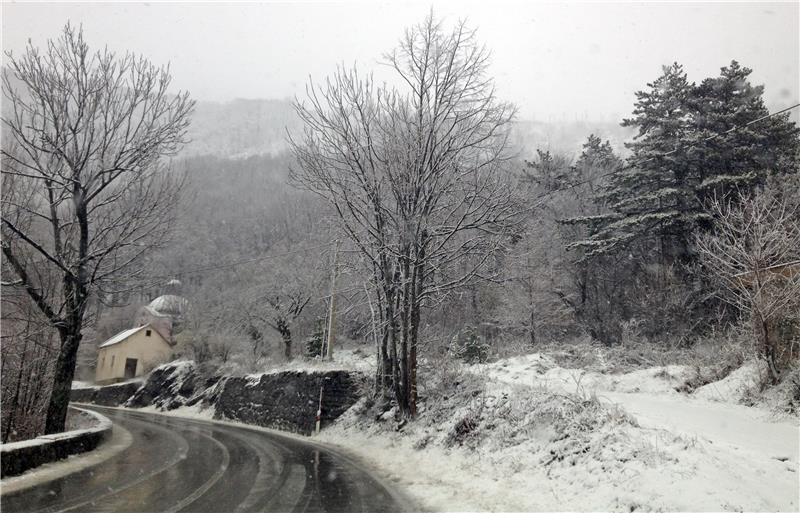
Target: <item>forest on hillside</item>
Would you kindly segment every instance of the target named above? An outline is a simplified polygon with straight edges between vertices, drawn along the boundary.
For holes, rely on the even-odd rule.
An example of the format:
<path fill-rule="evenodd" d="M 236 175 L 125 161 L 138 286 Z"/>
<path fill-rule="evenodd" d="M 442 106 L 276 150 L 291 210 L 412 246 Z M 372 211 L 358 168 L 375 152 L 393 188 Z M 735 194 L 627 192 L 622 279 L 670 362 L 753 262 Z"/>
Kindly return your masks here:
<path fill-rule="evenodd" d="M 790 268 L 800 260 L 800 132 L 787 113 L 770 114 L 763 101 L 764 86 L 751 83 L 751 69 L 733 60 L 714 75 L 692 83 L 679 63 L 668 65 L 636 94 L 637 100 L 615 134 L 585 132 L 578 151 L 563 150 L 575 144 L 526 140 L 527 154 L 513 137 L 514 107 L 493 97 L 482 54 L 473 52 L 472 42 L 423 24 L 420 30 L 450 43 L 465 72 L 436 98 L 457 115 L 438 124 L 439 105 L 425 97 L 401 100 L 342 69 L 321 96 L 296 104 L 294 113 L 278 107 L 274 123 L 304 128 L 285 140 L 260 124 L 256 104 L 242 101 L 222 117 L 227 140 L 211 129 L 214 108 L 199 109 L 194 144 L 171 160 L 171 172 L 186 179 L 183 193 L 167 204 L 176 214 L 170 232 L 141 256 L 142 270 L 116 280 L 116 292 L 87 291 L 87 329 L 80 348 L 79 375 L 90 376 L 96 344 L 129 326 L 137 308 L 161 294 L 166 283 L 177 278 L 188 304 L 178 336 L 179 353 L 219 373 L 240 374 L 278 366 L 291 359 L 319 357 L 335 297 L 337 342 L 377 354 L 376 388 L 386 401 L 406 402 L 401 412 L 414 416 L 419 362 L 421 388 L 426 370 L 441 356 L 477 361 L 529 352 L 544 344 L 596 344 L 659 353 L 705 344 L 722 350 L 733 341 L 748 354 L 727 355 L 740 361 L 753 354 L 768 362 L 770 384 L 796 375 L 800 336 L 796 273 Z M 3 343 L 3 391 L 32 422 L 18 431 L 38 432 L 57 335 L 16 281 L 4 282 L 4 326 L 19 328 Z M 428 41 L 422 35 L 400 47 L 392 66 L 425 84 L 437 83 L 413 67 L 414 57 Z M 440 144 L 422 164 L 414 159 L 424 125 L 428 137 Z M 342 170 L 362 169 L 366 161 L 375 173 L 359 181 L 344 177 Z M 418 124 L 409 113 L 428 110 L 433 114 Z M 378 155 L 370 129 L 384 139 Z M 367 114 L 341 133 L 362 107 Z M 433 198 L 431 208 L 415 202 L 420 196 Z M 356 147 L 342 157 L 335 152 L 352 143 Z M 477 87 L 470 73 L 482 78 Z M 370 93 L 382 99 L 370 104 Z"/>
<path fill-rule="evenodd" d="M 456 325 L 483 326 L 487 337 L 516 338 L 529 343 L 585 333 L 608 345 L 619 341 L 623 327 L 655 342 L 690 340 L 735 321 L 738 315 L 720 301 L 717 279 L 703 272 L 696 237 L 714 227 L 713 198 L 742 198 L 730 207 L 743 208 L 764 195 L 793 207 L 797 201 L 798 129 L 783 114 L 711 140 L 706 139 L 768 114 L 761 97 L 764 89 L 747 81 L 750 70 L 734 62 L 700 84 L 689 83 L 680 65 L 670 66 L 640 93 L 631 118 L 623 122 L 638 131 L 626 145 L 630 153 L 626 158 L 594 134 L 587 134 L 581 152 L 574 154 L 539 150 L 533 160 L 512 160 L 505 171 L 516 180 L 516 191 L 526 215 L 491 263 L 494 280 L 476 280 L 437 304 L 428 323 L 435 337 L 449 340 Z M 189 192 L 181 205 L 179 227 L 170 246 L 153 258 L 153 268 L 164 276 L 189 276 L 191 294 L 217 290 L 219 283 L 229 283 L 232 297 L 249 297 L 245 285 L 235 281 L 240 273 L 255 288 L 259 279 L 296 269 L 318 276 L 309 283 L 287 276 L 280 280 L 316 297 L 329 281 L 334 239 L 342 239 L 324 202 L 289 182 L 289 169 L 297 165 L 287 151 L 278 155 L 231 159 L 200 155 L 180 161 L 191 177 Z M 357 289 L 360 285 L 347 268 L 355 266 L 344 244 L 342 290 Z M 352 310 L 354 320 L 365 316 L 366 305 Z M 264 257 L 262 262 L 233 265 L 249 257 Z M 208 265 L 222 268 L 206 272 L 191 272 Z M 658 155 L 678 149 L 666 158 Z M 279 289 L 265 284 L 265 291 Z"/>
<path fill-rule="evenodd" d="M 668 351 L 708 343 L 722 347 L 734 339 L 752 339 L 750 311 L 731 303 L 731 293 L 703 252 L 705 237 L 739 211 L 768 223 L 772 216 L 785 215 L 770 233 L 746 233 L 746 237 L 796 238 L 798 219 L 798 129 L 783 114 L 741 127 L 768 114 L 762 99 L 763 87 L 749 83 L 750 70 L 734 62 L 698 84 L 688 82 L 680 65 L 669 66 L 639 93 L 630 118 L 621 123 L 636 132 L 623 153 L 589 132 L 579 153 L 538 150 L 532 159 L 513 158 L 503 170 L 513 182 L 520 219 L 483 268 L 488 272 L 437 298 L 426 308 L 420 334 L 421 355 L 464 351 L 463 344 L 476 345 L 479 359 L 531 351 L 538 345 L 593 341 L 600 344 Z M 191 182 L 180 205 L 174 238 L 163 249 L 149 256 L 152 285 L 143 295 L 131 297 L 133 306 L 159 295 L 159 282 L 180 278 L 192 308 L 182 335 L 187 356 L 235 372 L 249 372 L 285 361 L 289 343 L 292 357 L 313 356 L 327 323 L 334 252 L 341 245 L 337 286 L 339 337 L 348 344 L 370 348 L 375 340 L 374 304 L 357 250 L 346 240 L 328 203 L 289 180 L 290 169 L 298 167 L 290 152 L 230 159 L 209 155 L 182 158 L 177 165 L 186 170 Z M 796 310 L 787 307 L 772 321 L 786 338 L 777 337 L 774 358 L 783 367 L 797 355 Z M 133 309 L 106 309 L 97 327 L 98 341 L 128 326 Z M 738 264 L 745 273 L 748 265 L 768 266 L 797 260 L 797 249 L 790 244 L 782 251 Z"/>

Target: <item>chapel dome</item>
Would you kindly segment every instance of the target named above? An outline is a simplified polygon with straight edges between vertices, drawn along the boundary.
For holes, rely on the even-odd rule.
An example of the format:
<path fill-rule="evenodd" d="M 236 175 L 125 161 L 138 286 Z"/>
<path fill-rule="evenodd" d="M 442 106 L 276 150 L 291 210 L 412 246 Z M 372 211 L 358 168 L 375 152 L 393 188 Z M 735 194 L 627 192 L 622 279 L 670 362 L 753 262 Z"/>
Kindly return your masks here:
<path fill-rule="evenodd" d="M 175 295 L 167 294 L 158 297 L 149 303 L 148 307 L 159 314 L 177 316 L 182 315 L 186 307 L 187 301 L 185 298 Z"/>

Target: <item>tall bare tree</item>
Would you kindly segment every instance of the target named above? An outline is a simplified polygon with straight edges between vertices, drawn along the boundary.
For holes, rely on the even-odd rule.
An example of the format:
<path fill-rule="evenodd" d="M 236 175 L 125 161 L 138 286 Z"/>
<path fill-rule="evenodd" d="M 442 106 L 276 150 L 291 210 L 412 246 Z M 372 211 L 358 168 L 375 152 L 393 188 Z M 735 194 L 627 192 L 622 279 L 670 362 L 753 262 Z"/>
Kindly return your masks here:
<path fill-rule="evenodd" d="M 58 333 L 60 342 L 45 426 L 47 434 L 63 430 L 78 348 L 86 318 L 88 301 L 130 284 L 141 274 L 141 257 L 167 236 L 175 200 L 184 180 L 166 170 L 164 157 L 173 155 L 183 146 L 193 104 L 187 93 L 169 94 L 171 79 L 168 67 L 156 67 L 144 58 L 132 54 L 118 55 L 106 49 L 91 53 L 80 31 L 67 24 L 58 40 L 50 40 L 43 51 L 30 44 L 21 56 L 8 54 L 8 69 L 2 74 L 6 108 L 3 113 L 3 143 L 2 253 L 16 277 L 12 282 L 24 289 Z"/>
<path fill-rule="evenodd" d="M 488 72 L 489 52 L 476 41 L 475 33 L 460 23 L 448 31 L 430 14 L 425 21 L 407 30 L 396 49 L 385 57 L 386 63 L 399 78 L 401 88 L 376 87 L 371 78 L 361 78 L 356 70 L 340 70 L 321 87 L 311 83 L 308 88 L 308 103 L 297 103 L 297 110 L 306 128 L 301 138 L 290 141 L 299 165 L 292 175 L 297 182 L 327 199 L 333 206 L 346 233 L 363 256 L 375 290 L 377 325 L 381 326 L 377 352 L 383 392 L 391 391 L 404 418 L 416 415 L 418 339 L 421 307 L 435 304 L 449 292 L 480 276 L 492 275 L 492 258 L 511 228 L 518 222 L 518 207 L 508 173 L 504 169 L 510 158 L 508 135 L 515 110 L 512 105 L 497 100 Z"/>
<path fill-rule="evenodd" d="M 766 360 L 773 382 L 779 380 L 782 360 L 786 360 L 783 346 L 777 332 L 778 323 L 797 311 L 800 306 L 800 209 L 782 195 L 765 192 L 746 194 L 739 192 L 725 199 L 716 198 L 709 204 L 716 219 L 715 232 L 697 237 L 697 244 L 702 263 L 719 281 L 724 292 L 723 298 L 751 317 L 758 353 Z"/>

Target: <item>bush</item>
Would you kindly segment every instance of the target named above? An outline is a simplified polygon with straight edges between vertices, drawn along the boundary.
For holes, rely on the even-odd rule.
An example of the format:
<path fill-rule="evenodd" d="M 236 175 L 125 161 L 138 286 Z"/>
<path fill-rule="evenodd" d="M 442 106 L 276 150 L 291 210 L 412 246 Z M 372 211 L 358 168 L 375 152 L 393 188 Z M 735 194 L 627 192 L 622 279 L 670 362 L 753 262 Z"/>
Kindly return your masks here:
<path fill-rule="evenodd" d="M 324 338 L 324 321 L 318 320 L 315 325 L 313 333 L 304 340 L 304 355 L 308 358 L 317 358 L 322 357 L 322 349 Z"/>
<path fill-rule="evenodd" d="M 455 336 L 451 343 L 451 352 L 460 359 L 466 363 L 483 363 L 488 359 L 490 347 L 483 337 L 482 338 L 473 327 L 466 327 Z"/>

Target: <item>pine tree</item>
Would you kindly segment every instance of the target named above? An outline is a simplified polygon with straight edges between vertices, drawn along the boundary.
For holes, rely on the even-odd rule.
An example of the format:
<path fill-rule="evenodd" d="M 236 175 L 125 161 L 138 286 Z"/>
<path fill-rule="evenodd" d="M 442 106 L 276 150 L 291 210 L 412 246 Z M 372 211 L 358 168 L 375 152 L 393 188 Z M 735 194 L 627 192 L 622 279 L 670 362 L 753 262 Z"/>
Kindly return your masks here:
<path fill-rule="evenodd" d="M 602 196 L 611 212 L 588 221 L 593 225 L 590 237 L 572 245 L 585 248 L 588 256 L 607 253 L 644 237 L 662 241 L 669 234 L 680 230 L 680 225 L 686 222 L 680 199 L 685 177 L 687 173 L 685 158 L 677 143 L 685 138 L 690 129 L 689 103 L 694 85 L 688 82 L 683 67 L 676 63 L 663 69 L 663 75 L 648 85 L 650 91 L 639 91 L 632 118 L 623 120 L 622 126 L 637 127 L 638 132 L 633 141 L 625 145 L 633 152 L 628 165 L 611 173 L 609 183 Z"/>
<path fill-rule="evenodd" d="M 722 68 L 719 77 L 706 79 L 698 86 L 688 81 L 682 66 L 676 63 L 663 69 L 663 75 L 648 85 L 649 90 L 637 92 L 633 117 L 623 121 L 623 126 L 637 127 L 638 131 L 633 142 L 626 144 L 632 152 L 625 165 L 612 173 L 603 198 L 611 212 L 591 219 L 573 221 L 591 223 L 590 236 L 571 246 L 585 248 L 587 256 L 610 253 L 627 247 L 634 242 L 649 248 L 660 264 L 665 265 L 692 260 L 690 240 L 696 228 L 711 228 L 712 218 L 705 206 L 710 195 L 725 194 L 733 188 L 748 188 L 762 183 L 770 173 L 797 173 L 798 129 L 785 115 L 767 119 L 745 128 L 740 127 L 769 114 L 762 100 L 763 86 L 752 86 L 747 79 L 752 71 L 733 61 L 730 66 Z"/>
<path fill-rule="evenodd" d="M 767 116 L 769 112 L 762 99 L 764 87 L 751 85 L 747 79 L 753 70 L 741 66 L 734 59 L 729 66 L 721 68 L 720 77 L 705 79 L 695 90 L 692 96 L 693 131 L 686 144 L 694 145 L 688 150 L 687 155 L 696 183 L 697 198 L 702 204 L 714 193 L 723 193 L 732 186 L 746 189 L 763 182 L 769 174 L 778 173 L 797 174 L 798 128 L 788 120 L 788 113 L 745 126 L 749 122 Z"/>
<path fill-rule="evenodd" d="M 526 167 L 523 171 L 523 178 L 532 185 L 536 187 L 545 193 L 550 193 L 564 188 L 569 181 L 569 172 L 570 164 L 569 160 L 560 155 L 554 155 L 548 150 L 543 151 L 537 148 L 537 154 L 535 159 L 530 161 L 526 161 Z"/>

